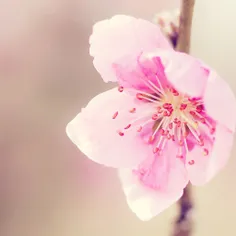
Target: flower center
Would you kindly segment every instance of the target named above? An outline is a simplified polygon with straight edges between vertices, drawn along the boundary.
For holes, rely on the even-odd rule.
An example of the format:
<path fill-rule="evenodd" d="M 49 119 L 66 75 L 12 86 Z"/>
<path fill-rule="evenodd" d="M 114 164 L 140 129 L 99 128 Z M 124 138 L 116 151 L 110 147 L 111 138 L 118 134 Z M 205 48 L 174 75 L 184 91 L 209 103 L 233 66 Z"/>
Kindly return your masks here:
<path fill-rule="evenodd" d="M 168 141 L 175 142 L 178 146 L 178 152 L 175 157 L 184 158 L 189 151 L 190 143 L 196 144 L 202 147 L 203 153 L 204 155 L 208 155 L 209 151 L 207 146 L 205 143 L 205 139 L 209 140 L 209 135 L 212 135 L 215 131 L 215 122 L 208 117 L 205 110 L 203 102 L 200 98 L 190 98 L 189 96 L 180 93 L 170 86 L 163 87 L 160 83 L 158 87 L 150 81 L 147 81 L 151 92 L 147 92 L 135 90 L 137 99 L 146 103 L 150 103 L 152 110 L 145 117 L 141 117 L 128 124 L 125 128 L 117 133 L 121 136 L 124 136 L 126 130 L 134 126 L 136 127 L 137 132 L 142 132 L 146 125 L 150 124 L 152 122 L 153 125 L 148 139 L 148 143 L 153 146 L 153 153 L 161 155 Z M 131 108 L 129 112 L 134 113 L 136 112 L 136 108 Z M 194 165 L 194 160 L 189 160 L 188 165 Z M 118 91 L 123 92 L 124 88 L 119 86 Z M 113 119 L 117 118 L 118 112 L 113 115 Z"/>

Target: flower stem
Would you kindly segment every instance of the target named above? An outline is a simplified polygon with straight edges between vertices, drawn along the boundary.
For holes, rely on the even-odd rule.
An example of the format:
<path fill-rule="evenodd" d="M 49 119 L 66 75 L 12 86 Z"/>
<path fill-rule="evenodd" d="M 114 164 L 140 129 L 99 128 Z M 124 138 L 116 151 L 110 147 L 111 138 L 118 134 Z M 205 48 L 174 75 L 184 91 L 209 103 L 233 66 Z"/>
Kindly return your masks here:
<path fill-rule="evenodd" d="M 192 191 L 190 184 L 184 190 L 183 196 L 181 198 L 178 203 L 179 208 L 179 212 L 180 212 L 175 223 L 174 230 L 172 234 L 174 236 L 190 236 L 192 232 L 193 228 L 193 224 L 191 210 L 192 212 L 193 206 L 193 201 L 191 193 Z M 192 19 L 193 15 L 195 0 L 182 0 L 182 2 L 180 14 L 180 20 L 179 31 L 176 49 L 178 51 L 186 53 L 189 53 L 190 48 L 191 34 Z"/>
<path fill-rule="evenodd" d="M 175 222 L 174 229 L 172 235 L 175 236 L 190 236 L 193 230 L 193 226 L 192 215 L 191 213 L 193 209 L 193 203 L 191 192 L 191 187 L 189 184 L 184 190 L 183 196 L 181 198 L 178 203 L 179 208 L 179 212 L 180 212 Z"/>
<path fill-rule="evenodd" d="M 195 0 L 182 0 L 180 15 L 180 19 L 179 32 L 178 40 L 176 48 L 176 50 L 181 52 L 188 53 L 189 53 L 190 47 L 191 29 L 192 23 L 192 19 L 194 8 Z"/>

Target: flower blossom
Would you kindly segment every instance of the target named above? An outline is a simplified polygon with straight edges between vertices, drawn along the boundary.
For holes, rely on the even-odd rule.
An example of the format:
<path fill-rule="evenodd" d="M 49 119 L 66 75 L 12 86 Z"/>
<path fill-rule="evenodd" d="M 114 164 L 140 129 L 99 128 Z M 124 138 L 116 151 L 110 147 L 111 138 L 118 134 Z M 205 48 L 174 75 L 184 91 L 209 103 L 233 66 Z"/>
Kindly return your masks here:
<path fill-rule="evenodd" d="M 180 11 L 177 7 L 177 9 L 170 11 L 163 11 L 155 15 L 153 21 L 154 23 L 159 25 L 162 31 L 172 43 L 174 47 L 176 46 L 178 37 L 179 29 L 180 15 Z"/>
<path fill-rule="evenodd" d="M 117 15 L 110 19 L 96 23 L 90 38 L 90 53 L 95 67 L 105 82 L 111 81 L 117 83 L 117 87 L 102 93 L 93 98 L 88 104 L 67 126 L 66 130 L 69 137 L 73 142 L 87 157 L 96 162 L 107 166 L 117 168 L 127 202 L 131 210 L 142 220 L 148 220 L 155 216 L 178 200 L 183 195 L 183 190 L 190 181 L 194 185 L 202 185 L 206 183 L 219 172 L 226 163 L 230 155 L 236 123 L 236 101 L 234 95 L 228 85 L 219 76 L 215 71 L 201 61 L 189 55 L 174 51 L 169 42 L 163 35 L 159 27 L 147 21 L 127 16 Z"/>

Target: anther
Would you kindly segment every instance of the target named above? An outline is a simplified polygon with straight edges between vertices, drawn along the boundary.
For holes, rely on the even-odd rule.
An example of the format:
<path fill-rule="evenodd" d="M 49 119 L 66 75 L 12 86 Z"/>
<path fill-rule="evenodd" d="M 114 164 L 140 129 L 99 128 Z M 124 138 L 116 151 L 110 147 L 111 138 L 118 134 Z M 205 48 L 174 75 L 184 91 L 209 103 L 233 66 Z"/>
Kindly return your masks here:
<path fill-rule="evenodd" d="M 178 123 L 178 119 L 176 117 L 173 122 L 176 124 Z"/>
<path fill-rule="evenodd" d="M 150 145 L 154 140 L 154 136 L 150 136 L 148 142 Z"/>
<path fill-rule="evenodd" d="M 173 88 L 171 88 L 169 89 L 171 93 L 173 93 L 174 96 L 178 96 L 179 95 L 178 91 L 177 91 Z"/>
<path fill-rule="evenodd" d="M 163 137 L 165 134 L 165 130 L 161 128 L 160 131 L 160 133 Z"/>
<path fill-rule="evenodd" d="M 168 109 L 172 107 L 173 106 L 169 103 L 164 103 L 163 106 L 164 109 Z"/>
<path fill-rule="evenodd" d="M 169 113 L 166 111 L 164 111 L 163 116 L 169 116 Z"/>
<path fill-rule="evenodd" d="M 173 88 L 173 92 L 172 92 L 174 96 L 179 96 L 179 93 L 174 89 Z"/>
<path fill-rule="evenodd" d="M 195 161 L 194 160 L 191 160 L 187 163 L 190 165 L 196 164 L 195 163 Z"/>
<path fill-rule="evenodd" d="M 124 91 L 124 87 L 123 86 L 119 86 L 118 89 L 119 92 L 123 92 Z"/>
<path fill-rule="evenodd" d="M 118 110 L 117 113 L 116 111 L 112 117 L 112 119 L 115 119 L 118 115 Z"/>
<path fill-rule="evenodd" d="M 129 124 L 123 129 L 129 129 L 131 126 L 131 124 Z"/>
<path fill-rule="evenodd" d="M 204 142 L 201 138 L 201 140 L 198 141 L 200 142 L 198 142 L 200 146 L 204 146 Z"/>
<path fill-rule="evenodd" d="M 142 100 L 143 99 L 143 95 L 141 93 L 137 93 L 136 96 L 137 99 Z"/>
<path fill-rule="evenodd" d="M 214 134 L 216 130 L 216 128 L 214 127 L 210 129 L 210 134 Z"/>
<path fill-rule="evenodd" d="M 209 150 L 205 148 L 203 150 L 203 155 L 206 156 L 209 154 Z"/>
<path fill-rule="evenodd" d="M 136 112 L 136 108 L 133 108 L 128 111 L 131 113 L 135 113 Z"/>
<path fill-rule="evenodd" d="M 158 114 L 153 114 L 152 116 L 152 120 L 157 120 L 158 118 Z"/>
<path fill-rule="evenodd" d="M 158 147 L 154 147 L 153 150 L 154 155 L 156 153 L 160 150 Z"/>
<path fill-rule="evenodd" d="M 201 123 L 205 124 L 206 122 L 205 118 L 200 118 Z"/>
<path fill-rule="evenodd" d="M 180 109 L 181 111 L 186 109 L 187 105 L 188 104 L 183 103 L 180 105 Z"/>
<path fill-rule="evenodd" d="M 183 140 L 179 140 L 179 145 L 182 146 L 183 146 L 184 142 Z"/>
<path fill-rule="evenodd" d="M 118 131 L 118 133 L 120 136 L 124 136 L 124 133 L 122 131 Z"/>
<path fill-rule="evenodd" d="M 142 126 L 140 126 L 137 130 L 137 132 L 141 132 L 142 130 Z"/>
<path fill-rule="evenodd" d="M 180 159 L 183 159 L 185 157 L 182 155 L 177 155 L 176 157 Z"/>
<path fill-rule="evenodd" d="M 196 111 L 199 113 L 201 113 L 203 110 L 203 105 L 199 105 L 196 107 Z"/>

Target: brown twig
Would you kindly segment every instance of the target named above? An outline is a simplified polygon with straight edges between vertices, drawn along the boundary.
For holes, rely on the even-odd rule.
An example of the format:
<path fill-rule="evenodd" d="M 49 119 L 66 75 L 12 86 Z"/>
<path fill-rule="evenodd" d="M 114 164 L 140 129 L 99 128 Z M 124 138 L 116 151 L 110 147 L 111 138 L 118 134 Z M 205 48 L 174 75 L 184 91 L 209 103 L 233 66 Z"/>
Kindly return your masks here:
<path fill-rule="evenodd" d="M 190 47 L 191 32 L 192 20 L 193 13 L 195 0 L 182 0 L 180 15 L 179 26 L 176 26 L 171 23 L 171 33 L 165 35 L 169 38 L 169 39 L 176 51 L 184 52 L 185 53 L 189 53 Z M 193 201 L 191 193 L 192 193 L 190 184 L 184 190 L 183 196 L 181 198 L 178 203 L 179 210 L 179 214 L 177 217 L 172 234 L 172 236 L 190 236 L 193 230 L 193 222 L 191 213 L 193 209 Z M 160 18 L 157 23 L 158 23 L 162 30 L 164 26 L 163 20 Z"/>
<path fill-rule="evenodd" d="M 192 214 L 191 214 L 193 207 L 193 201 L 191 193 L 191 187 L 189 184 L 184 190 L 183 196 L 181 198 L 178 203 L 179 207 L 179 212 L 180 212 L 175 223 L 174 230 L 172 235 L 175 236 L 190 236 L 192 232 L 193 228 Z M 190 48 L 191 34 L 192 18 L 194 9 L 195 0 L 182 0 L 182 2 L 180 14 L 180 22 L 178 34 L 178 38 L 176 48 L 176 50 L 181 52 L 188 53 L 189 53 Z"/>
<path fill-rule="evenodd" d="M 176 49 L 178 51 L 189 53 L 190 45 L 191 32 L 192 20 L 193 12 L 194 8 L 195 0 L 182 0 L 182 2 L 180 14 L 180 21 L 179 32 L 178 41 Z"/>
<path fill-rule="evenodd" d="M 172 235 L 175 236 L 190 236 L 193 230 L 192 209 L 193 211 L 193 201 L 191 193 L 191 187 L 189 184 L 184 190 L 183 196 L 181 198 L 178 203 L 179 208 L 179 212 L 180 212 L 175 223 Z"/>

